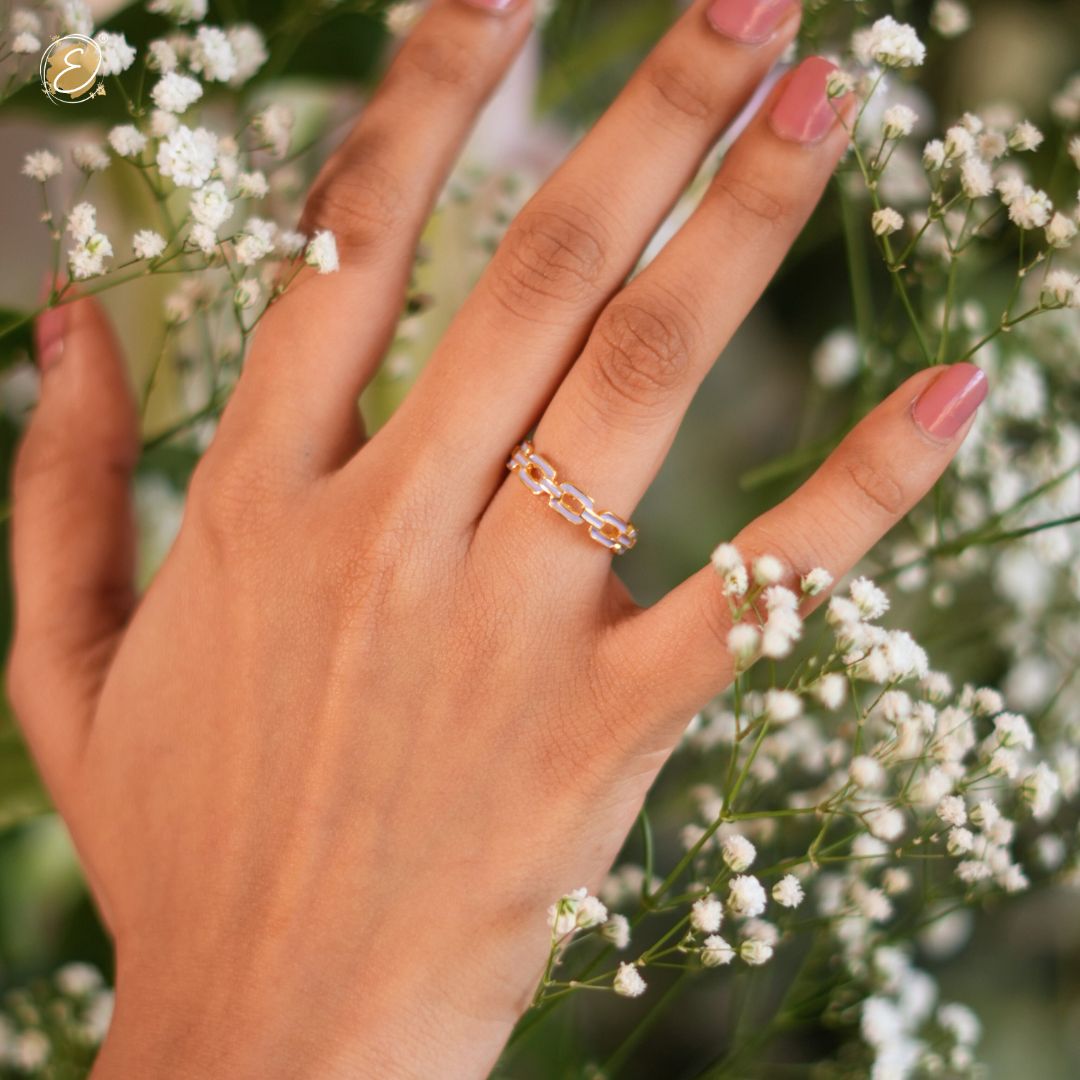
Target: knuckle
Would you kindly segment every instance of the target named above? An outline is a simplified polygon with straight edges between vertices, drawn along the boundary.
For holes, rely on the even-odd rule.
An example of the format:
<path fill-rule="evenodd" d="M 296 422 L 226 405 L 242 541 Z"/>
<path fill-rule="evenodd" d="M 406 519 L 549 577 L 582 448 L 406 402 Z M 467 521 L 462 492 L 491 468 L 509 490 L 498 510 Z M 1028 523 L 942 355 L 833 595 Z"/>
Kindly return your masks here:
<path fill-rule="evenodd" d="M 693 64 L 683 59 L 663 57 L 647 65 L 642 72 L 645 84 L 662 119 L 669 122 L 672 118 L 697 124 L 713 120 L 718 114 L 715 92 L 710 83 L 708 74 Z"/>
<path fill-rule="evenodd" d="M 534 320 L 543 316 L 536 307 L 549 308 L 552 303 L 576 307 L 593 300 L 602 289 L 601 282 L 606 260 L 607 234 L 599 218 L 583 208 L 569 204 L 548 203 L 526 208 L 511 227 L 499 248 L 493 268 L 493 289 L 498 300 L 516 315 Z"/>
<path fill-rule="evenodd" d="M 717 175 L 713 188 L 715 196 L 734 205 L 737 218 L 746 220 L 752 228 L 771 227 L 784 221 L 791 214 L 786 200 L 764 186 L 761 182 L 737 175 L 723 168 Z"/>
<path fill-rule="evenodd" d="M 590 380 L 590 390 L 604 410 L 650 416 L 673 400 L 688 378 L 697 330 L 689 313 L 672 298 L 651 296 L 619 299 L 610 306 L 596 325 L 583 371 Z"/>
<path fill-rule="evenodd" d="M 441 93 L 448 88 L 470 88 L 480 77 L 484 68 L 472 49 L 462 42 L 444 34 L 431 34 L 418 37 L 408 44 L 401 54 L 401 77 L 435 85 Z"/>
<path fill-rule="evenodd" d="M 268 519 L 276 498 L 273 482 L 264 465 L 252 457 L 234 454 L 226 457 L 210 452 L 202 458 L 194 470 L 189 486 L 185 524 L 194 529 L 217 551 L 224 552 L 243 547 L 249 538 L 263 535 L 269 524 Z"/>
<path fill-rule="evenodd" d="M 383 245 L 412 226 L 408 219 L 404 188 L 396 176 L 379 163 L 378 147 L 374 139 L 362 139 L 352 148 L 338 151 L 329 161 L 317 180 L 308 199 L 304 217 L 308 231 L 325 227 L 334 231 L 344 261 L 353 261 L 378 254 Z"/>
<path fill-rule="evenodd" d="M 901 513 L 906 503 L 905 491 L 888 465 L 867 454 L 858 454 L 842 461 L 842 468 L 856 495 L 857 500 L 862 503 L 863 508 L 881 512 L 890 517 L 895 517 Z"/>

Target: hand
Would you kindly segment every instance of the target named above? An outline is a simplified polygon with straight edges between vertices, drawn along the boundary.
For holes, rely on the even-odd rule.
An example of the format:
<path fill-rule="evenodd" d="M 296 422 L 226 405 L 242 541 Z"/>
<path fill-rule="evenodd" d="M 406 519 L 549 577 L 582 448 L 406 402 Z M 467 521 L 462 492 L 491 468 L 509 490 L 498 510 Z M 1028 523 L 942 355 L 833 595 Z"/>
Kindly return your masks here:
<path fill-rule="evenodd" d="M 356 398 L 376 369 L 396 324 L 418 235 L 467 129 L 529 29 L 529 5 L 508 0 L 441 0 L 425 16 L 310 197 L 305 226 L 333 228 L 343 249 L 340 275 L 302 275 L 265 317 L 216 439 L 194 475 L 181 536 L 144 597 L 133 594 L 129 483 L 139 444 L 135 411 L 110 330 L 87 299 L 51 311 L 38 325 L 43 392 L 17 464 L 13 543 L 19 612 L 8 686 L 42 771 L 69 826 L 117 949 L 118 1013 L 98 1064 L 99 1077 L 477 1077 L 491 1067 L 538 980 L 550 941 L 544 911 L 565 891 L 601 880 L 687 720 L 731 679 L 728 604 L 708 566 L 649 610 L 638 608 L 612 571 L 609 553 L 530 494 L 504 467 L 511 447 L 535 425 L 534 445 L 569 479 L 620 515 L 629 515 L 658 470 L 696 388 L 774 273 L 843 153 L 852 102 L 825 99 L 826 61 L 811 58 L 781 80 L 731 151 L 698 211 L 645 271 L 624 284 L 642 249 L 704 156 L 796 34 L 800 6 L 781 0 L 750 4 L 696 2 L 657 47 L 603 118 L 522 213 L 401 410 L 368 442 L 358 428 Z M 743 554 L 776 553 L 794 575 L 819 564 L 840 576 L 930 488 L 957 448 L 985 386 L 974 367 L 922 371 L 861 423 L 803 488 L 735 538 Z"/>

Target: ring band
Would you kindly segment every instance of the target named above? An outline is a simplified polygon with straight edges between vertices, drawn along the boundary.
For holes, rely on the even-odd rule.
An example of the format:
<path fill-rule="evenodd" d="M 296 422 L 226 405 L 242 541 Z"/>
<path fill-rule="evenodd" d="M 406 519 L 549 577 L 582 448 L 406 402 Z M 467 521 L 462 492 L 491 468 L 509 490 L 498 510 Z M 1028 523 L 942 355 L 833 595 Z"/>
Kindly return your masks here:
<path fill-rule="evenodd" d="M 548 505 L 573 524 L 588 525 L 588 534 L 591 539 L 616 554 L 623 554 L 636 544 L 637 531 L 633 524 L 608 511 L 598 511 L 591 497 L 572 484 L 559 481 L 555 468 L 543 457 L 536 452 L 530 442 L 525 440 L 515 448 L 506 467 L 516 473 L 530 493 L 548 496 Z"/>

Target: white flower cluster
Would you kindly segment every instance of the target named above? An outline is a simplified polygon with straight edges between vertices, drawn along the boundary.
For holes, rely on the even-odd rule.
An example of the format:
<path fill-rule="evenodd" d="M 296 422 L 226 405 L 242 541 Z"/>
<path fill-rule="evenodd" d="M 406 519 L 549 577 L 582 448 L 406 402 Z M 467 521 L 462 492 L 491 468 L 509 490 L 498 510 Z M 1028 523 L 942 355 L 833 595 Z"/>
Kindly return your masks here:
<path fill-rule="evenodd" d="M 93 966 L 83 963 L 71 963 L 59 969 L 49 981 L 42 980 L 31 989 L 13 991 L 5 996 L 4 1007 L 0 1014 L 0 1070 L 18 1075 L 75 1074 L 82 1060 L 70 1060 L 71 1055 L 91 1051 L 102 1043 L 110 1025 L 113 1011 L 113 992 L 105 986 L 101 973 Z"/>

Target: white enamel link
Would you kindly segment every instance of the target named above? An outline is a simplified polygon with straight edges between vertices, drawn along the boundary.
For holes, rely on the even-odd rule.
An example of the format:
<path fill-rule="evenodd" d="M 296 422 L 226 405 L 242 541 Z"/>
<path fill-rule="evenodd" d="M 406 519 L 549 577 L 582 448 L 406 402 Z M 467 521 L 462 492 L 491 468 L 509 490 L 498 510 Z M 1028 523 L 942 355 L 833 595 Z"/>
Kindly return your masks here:
<path fill-rule="evenodd" d="M 507 464 L 509 470 L 515 473 L 531 493 L 548 496 L 548 505 L 571 523 L 586 525 L 589 538 L 616 554 L 623 554 L 635 545 L 638 531 L 632 524 L 612 513 L 598 511 L 592 498 L 571 483 L 558 481 L 556 470 L 545 458 L 535 452 L 530 442 L 526 441 L 515 448 Z"/>

